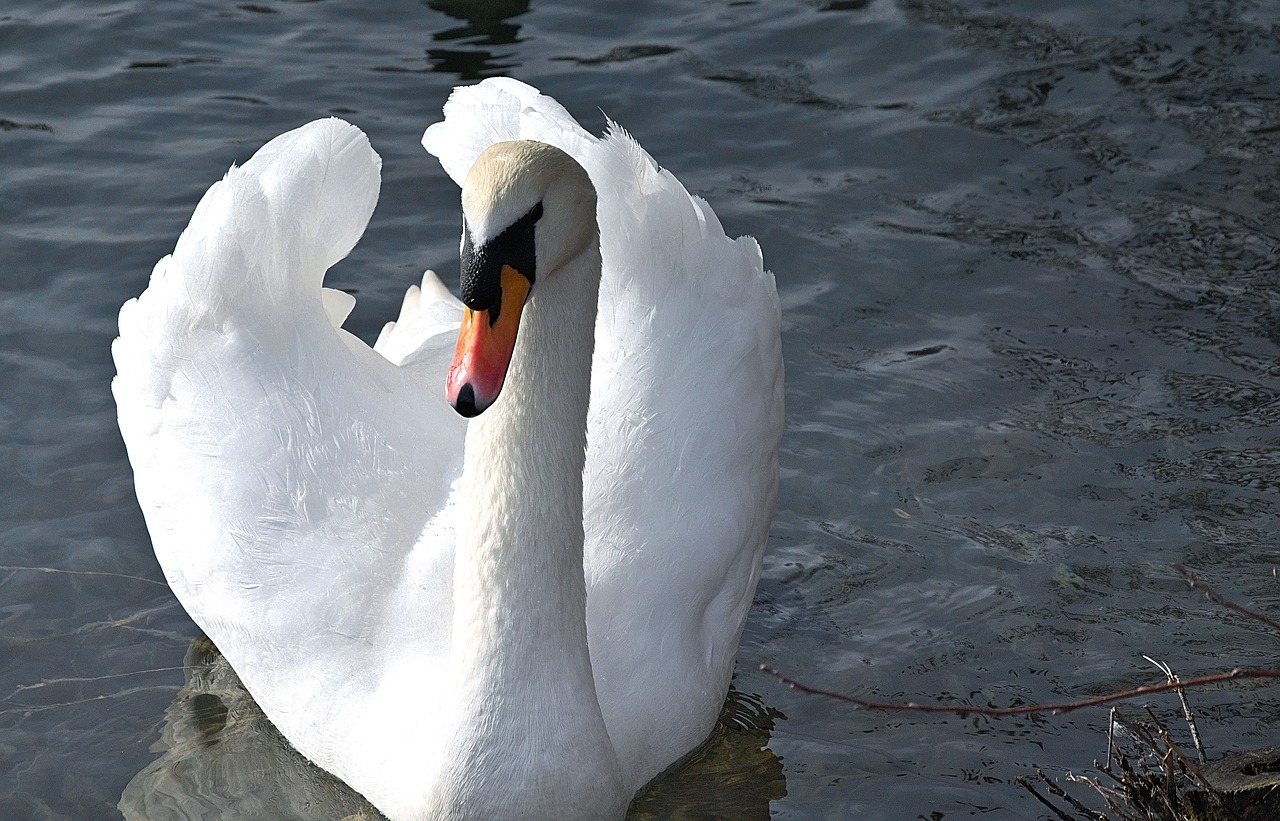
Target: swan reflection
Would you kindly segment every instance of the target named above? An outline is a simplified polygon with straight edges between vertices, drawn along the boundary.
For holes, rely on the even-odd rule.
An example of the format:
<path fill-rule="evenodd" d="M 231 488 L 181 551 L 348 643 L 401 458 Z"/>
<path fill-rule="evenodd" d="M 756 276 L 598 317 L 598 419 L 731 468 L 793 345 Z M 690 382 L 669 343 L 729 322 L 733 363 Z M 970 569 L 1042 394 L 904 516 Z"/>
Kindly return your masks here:
<path fill-rule="evenodd" d="M 285 821 L 378 821 L 384 817 L 357 793 L 298 754 L 267 719 L 213 643 L 203 636 L 192 641 L 184 662 L 185 685 L 165 713 L 165 726 L 154 750 L 163 754 L 131 779 L 118 804 L 126 821 L 211 821 L 234 818 L 258 818 Z M 687 760 L 651 783 L 632 802 L 627 821 L 690 818 L 706 819 L 768 819 L 770 802 L 787 795 L 781 760 L 766 746 L 775 721 L 784 717 L 762 703 L 758 696 L 731 689 L 710 739 Z"/>

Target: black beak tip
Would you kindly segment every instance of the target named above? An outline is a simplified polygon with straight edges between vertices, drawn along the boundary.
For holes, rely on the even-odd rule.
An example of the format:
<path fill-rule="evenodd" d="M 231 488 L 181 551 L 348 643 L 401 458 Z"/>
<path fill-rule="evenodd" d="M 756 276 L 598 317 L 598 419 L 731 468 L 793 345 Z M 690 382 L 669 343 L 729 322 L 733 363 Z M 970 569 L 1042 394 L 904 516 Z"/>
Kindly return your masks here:
<path fill-rule="evenodd" d="M 474 390 L 472 384 L 468 383 L 462 386 L 454 403 L 453 406 L 457 413 L 466 418 L 472 418 L 478 415 L 483 409 L 476 406 Z"/>

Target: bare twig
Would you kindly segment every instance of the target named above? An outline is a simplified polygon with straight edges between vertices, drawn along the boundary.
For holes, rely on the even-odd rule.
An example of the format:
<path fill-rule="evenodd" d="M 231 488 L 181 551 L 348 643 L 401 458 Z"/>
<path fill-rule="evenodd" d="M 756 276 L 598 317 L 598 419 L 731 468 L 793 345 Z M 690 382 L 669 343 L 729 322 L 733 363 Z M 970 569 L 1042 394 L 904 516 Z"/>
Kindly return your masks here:
<path fill-rule="evenodd" d="M 1084 783 L 1094 789 L 1103 800 L 1114 817 L 1124 821 L 1142 821 L 1125 809 L 1121 804 L 1125 800 L 1122 793 L 1113 788 L 1104 786 L 1100 781 L 1073 774 L 1067 774 L 1067 780 L 1077 783 Z M 1100 772 L 1105 772 L 1123 791 L 1124 785 L 1110 770 L 1104 771 L 1099 769 Z M 1094 768 L 1099 768 L 1096 760 Z"/>
<path fill-rule="evenodd" d="M 1225 608 L 1235 611 L 1269 626 L 1276 631 L 1280 631 L 1280 623 L 1265 615 L 1242 606 L 1224 597 L 1211 586 L 1201 581 L 1183 566 L 1179 564 L 1174 564 L 1173 569 L 1186 580 L 1192 589 L 1196 589 L 1205 593 L 1208 599 Z"/>
<path fill-rule="evenodd" d="M 1096 759 L 1094 762 L 1094 767 L 1097 771 L 1106 775 L 1114 782 L 1118 785 L 1122 785 L 1122 780 L 1112 772 L 1109 761 L 1106 767 L 1100 766 Z"/>
<path fill-rule="evenodd" d="M 1032 784 L 1030 779 L 1020 775 L 1015 781 L 1025 789 L 1042 804 L 1064 821 L 1075 821 L 1073 819 L 1039 793 Z"/>
<path fill-rule="evenodd" d="M 1158 750 L 1159 746 L 1147 727 L 1129 719 L 1117 709 L 1112 709 L 1112 719 L 1130 734 L 1142 745 L 1151 750 Z"/>
<path fill-rule="evenodd" d="M 165 582 L 132 575 L 103 571 L 77 570 L 38 566 L 0 565 L 0 572 L 17 573 L 22 572 L 69 575 L 74 576 L 94 576 L 107 577 L 143 583 L 160 587 L 168 587 Z"/>
<path fill-rule="evenodd" d="M 856 705 L 865 709 L 904 712 L 944 713 L 963 717 L 978 715 L 995 718 L 1034 714 L 1058 714 L 1128 699 L 1186 688 L 1246 679 L 1280 679 L 1280 669 L 1235 668 L 1227 672 L 1160 684 L 1140 686 L 1132 689 L 1079 700 L 1058 703 L 1027 705 L 1003 708 L 978 707 L 966 705 L 876 702 L 841 693 L 809 686 L 788 677 L 765 663 L 758 668 L 790 688 L 807 694 L 824 696 Z"/>
<path fill-rule="evenodd" d="M 1107 755 L 1105 771 L 1110 775 L 1111 760 L 1112 752 L 1114 748 L 1114 732 L 1116 717 L 1116 707 L 1110 707 L 1107 734 Z"/>
<path fill-rule="evenodd" d="M 1200 738 L 1194 715 L 1191 709 L 1184 689 L 1180 688 L 1177 691 L 1183 710 L 1184 719 L 1188 725 L 1191 737 L 1197 753 L 1198 762 L 1204 765 L 1206 758 Z M 1180 683 L 1179 678 L 1173 672 L 1170 666 L 1166 663 L 1158 661 L 1144 654 L 1143 657 L 1167 675 L 1169 682 Z"/>
<path fill-rule="evenodd" d="M 1174 743 L 1167 730 L 1148 707 L 1147 713 L 1156 729 L 1157 736 L 1170 753 L 1176 757 L 1188 774 L 1206 791 L 1212 793 L 1214 788 L 1202 774 L 1198 768 L 1182 753 L 1181 748 Z M 1166 765 L 1166 771 L 1172 773 L 1173 768 Z"/>
<path fill-rule="evenodd" d="M 1041 770 L 1037 769 L 1037 775 L 1045 784 L 1048 791 L 1056 797 L 1065 802 L 1082 815 L 1091 817 L 1097 821 L 1108 821 L 1106 815 L 1089 808 L 1069 794 L 1048 777 Z"/>

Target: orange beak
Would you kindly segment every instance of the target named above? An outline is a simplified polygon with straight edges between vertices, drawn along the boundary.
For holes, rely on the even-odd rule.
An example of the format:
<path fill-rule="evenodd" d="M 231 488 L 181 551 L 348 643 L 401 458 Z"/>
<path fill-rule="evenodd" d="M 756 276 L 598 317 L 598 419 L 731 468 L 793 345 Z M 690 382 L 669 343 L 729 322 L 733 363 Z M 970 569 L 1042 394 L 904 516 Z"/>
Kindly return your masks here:
<path fill-rule="evenodd" d="M 514 349 L 521 313 L 531 288 L 531 282 L 511 265 L 503 265 L 500 274 L 500 294 L 496 309 L 486 310 L 465 309 L 452 363 L 446 377 L 446 396 L 450 404 L 464 417 L 474 417 L 492 405 L 501 391 Z"/>

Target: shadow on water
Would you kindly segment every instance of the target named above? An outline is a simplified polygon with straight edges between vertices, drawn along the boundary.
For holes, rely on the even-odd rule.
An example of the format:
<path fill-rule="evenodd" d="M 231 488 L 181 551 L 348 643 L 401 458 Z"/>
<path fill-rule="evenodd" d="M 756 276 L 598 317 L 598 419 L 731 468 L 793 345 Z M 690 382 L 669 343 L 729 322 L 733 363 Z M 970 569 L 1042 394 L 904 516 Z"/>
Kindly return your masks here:
<path fill-rule="evenodd" d="M 184 659 L 185 686 L 165 712 L 165 724 L 160 741 L 152 749 L 163 754 L 137 774 L 126 787 L 118 805 L 126 821 L 192 821 L 227 818 L 268 818 L 280 821 L 375 821 L 384 817 L 356 792 L 297 753 L 262 712 L 210 639 L 201 636 L 192 642 Z M 781 760 L 767 747 L 774 720 L 783 717 L 753 696 L 732 689 L 710 738 L 704 745 L 641 791 L 627 816 L 632 821 L 684 818 L 719 819 L 768 819 L 770 802 L 787 795 Z"/>

